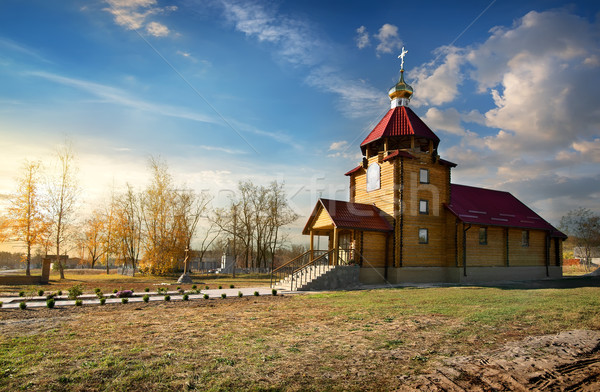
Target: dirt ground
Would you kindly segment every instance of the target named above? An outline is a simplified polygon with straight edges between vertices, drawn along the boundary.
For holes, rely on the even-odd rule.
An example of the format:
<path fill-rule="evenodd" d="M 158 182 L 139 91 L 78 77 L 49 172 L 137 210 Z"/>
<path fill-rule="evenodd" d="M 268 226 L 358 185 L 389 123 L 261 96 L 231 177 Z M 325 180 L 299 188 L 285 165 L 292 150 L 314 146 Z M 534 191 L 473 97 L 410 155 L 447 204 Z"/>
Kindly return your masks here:
<path fill-rule="evenodd" d="M 434 372 L 413 378 L 407 377 L 405 386 L 399 390 L 405 391 L 417 389 L 423 391 L 470 391 L 474 390 L 487 391 L 529 391 L 533 390 L 556 391 L 600 391 L 600 331 L 574 330 L 552 335 L 529 337 L 519 341 L 511 342 L 499 349 L 474 355 L 457 357 L 443 361 Z"/>

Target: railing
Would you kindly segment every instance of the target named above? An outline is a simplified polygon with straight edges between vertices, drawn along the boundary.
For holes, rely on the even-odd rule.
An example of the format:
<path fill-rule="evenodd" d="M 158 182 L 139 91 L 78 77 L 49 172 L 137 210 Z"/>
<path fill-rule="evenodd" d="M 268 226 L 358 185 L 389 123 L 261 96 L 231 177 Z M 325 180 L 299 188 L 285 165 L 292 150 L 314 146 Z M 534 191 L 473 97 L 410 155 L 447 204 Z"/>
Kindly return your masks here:
<path fill-rule="evenodd" d="M 291 275 L 290 290 L 294 291 L 317 276 L 319 276 L 331 265 L 330 260 L 335 250 L 331 249 L 293 271 Z"/>
<path fill-rule="evenodd" d="M 272 288 L 274 284 L 284 279 L 295 271 L 303 265 L 309 262 L 311 257 L 311 251 L 308 251 L 300 255 L 289 261 L 277 268 L 272 270 L 271 275 L 271 280 L 270 285 Z M 318 257 L 327 252 L 323 250 L 312 250 L 312 257 Z"/>
<path fill-rule="evenodd" d="M 321 275 L 327 268 L 335 263 L 335 265 L 362 265 L 363 257 L 360 253 L 353 249 L 337 249 L 337 260 L 333 260 L 336 250 L 331 249 L 327 251 L 321 250 L 316 250 L 312 251 L 313 258 L 311 261 L 311 251 L 308 251 L 273 270 L 271 274 L 271 288 L 275 284 L 289 277 L 290 283 L 290 290 L 295 290 L 316 277 Z"/>

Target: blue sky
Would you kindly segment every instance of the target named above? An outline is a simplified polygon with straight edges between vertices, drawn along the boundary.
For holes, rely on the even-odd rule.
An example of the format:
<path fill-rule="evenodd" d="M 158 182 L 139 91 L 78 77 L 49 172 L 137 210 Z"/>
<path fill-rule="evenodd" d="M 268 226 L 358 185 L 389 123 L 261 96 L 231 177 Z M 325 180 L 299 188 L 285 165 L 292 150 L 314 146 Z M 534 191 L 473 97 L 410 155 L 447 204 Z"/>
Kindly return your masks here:
<path fill-rule="evenodd" d="M 148 156 L 162 156 L 179 182 L 199 190 L 209 190 L 215 197 L 215 205 L 222 205 L 239 180 L 251 180 L 261 185 L 273 180 L 284 181 L 293 206 L 302 217 L 295 226 L 302 227 L 318 196 L 347 200 L 347 179 L 343 174 L 360 162 L 359 144 L 389 108 L 387 89 L 397 81 L 400 63 L 397 57 L 403 45 L 409 52 L 405 59 L 406 79 L 416 91 L 410 105 L 440 137 L 440 156 L 459 164 L 453 171 L 453 182 L 510 191 L 554 224 L 567 210 L 581 206 L 600 211 L 600 8 L 595 2 L 531 1 L 400 2 L 396 1 L 164 1 L 158 0 L 50 1 L 4 0 L 0 3 L 0 170 L 0 195 L 8 195 L 14 188 L 14 179 L 24 159 L 44 160 L 50 171 L 54 149 L 68 138 L 77 153 L 83 200 L 90 206 L 127 182 L 142 188 L 146 182 Z"/>

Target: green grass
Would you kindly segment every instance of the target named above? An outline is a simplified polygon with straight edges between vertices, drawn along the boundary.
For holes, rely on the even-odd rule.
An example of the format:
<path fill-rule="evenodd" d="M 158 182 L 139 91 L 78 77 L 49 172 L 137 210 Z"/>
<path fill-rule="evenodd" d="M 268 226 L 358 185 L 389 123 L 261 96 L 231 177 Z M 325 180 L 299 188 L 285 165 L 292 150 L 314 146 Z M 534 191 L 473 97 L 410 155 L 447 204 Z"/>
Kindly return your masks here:
<path fill-rule="evenodd" d="M 51 310 L 3 311 L 3 317 L 31 317 L 31 323 L 22 323 L 21 330 L 10 329 L 11 323 L 4 326 L 0 344 L 0 390 L 15 390 L 32 383 L 31 390 L 203 390 L 211 391 L 252 390 L 354 391 L 395 389 L 399 387 L 397 375 L 414 375 L 435 367 L 436 362 L 447 357 L 479 352 L 530 335 L 553 333 L 574 329 L 600 329 L 600 288 L 520 290 L 472 287 L 410 288 L 326 293 L 315 295 L 249 297 L 224 301 L 166 301 L 136 305 L 140 309 L 120 306 L 70 308 L 52 312 L 56 317 L 52 325 L 35 322 L 37 314 L 44 321 Z"/>

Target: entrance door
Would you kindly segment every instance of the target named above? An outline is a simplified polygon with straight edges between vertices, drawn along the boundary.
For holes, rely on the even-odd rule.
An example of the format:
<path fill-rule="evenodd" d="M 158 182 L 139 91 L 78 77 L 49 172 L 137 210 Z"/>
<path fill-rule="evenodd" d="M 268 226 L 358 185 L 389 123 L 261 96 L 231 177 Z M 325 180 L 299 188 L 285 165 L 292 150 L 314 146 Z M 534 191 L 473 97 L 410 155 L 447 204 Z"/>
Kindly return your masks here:
<path fill-rule="evenodd" d="M 352 232 L 347 231 L 340 233 L 339 244 L 338 265 L 344 265 L 348 264 L 352 257 Z"/>

